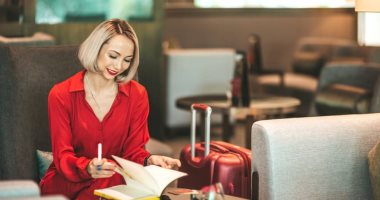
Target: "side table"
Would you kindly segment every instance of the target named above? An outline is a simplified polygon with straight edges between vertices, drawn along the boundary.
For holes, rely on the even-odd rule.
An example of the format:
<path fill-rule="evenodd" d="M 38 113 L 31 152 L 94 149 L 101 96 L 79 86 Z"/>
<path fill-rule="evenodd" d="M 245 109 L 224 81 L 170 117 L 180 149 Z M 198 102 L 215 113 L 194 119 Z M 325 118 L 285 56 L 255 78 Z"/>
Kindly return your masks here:
<path fill-rule="evenodd" d="M 295 112 L 297 108 L 300 104 L 299 100 L 293 97 L 278 96 L 268 95 L 256 95 L 251 98 L 250 107 L 232 107 L 230 101 L 226 95 L 200 95 L 198 96 L 194 96 L 184 97 L 177 99 L 176 104 L 177 107 L 184 110 L 190 111 L 192 103 L 201 103 L 209 105 L 212 109 L 213 113 L 217 113 L 222 115 L 222 136 L 223 140 L 228 142 L 233 133 L 232 126 L 230 122 L 230 117 L 237 119 L 244 119 L 246 126 L 246 131 L 245 135 L 246 141 L 246 147 L 250 149 L 251 135 L 251 127 L 255 120 L 255 119 L 259 119 L 264 117 L 269 118 L 283 117 L 291 114 Z"/>

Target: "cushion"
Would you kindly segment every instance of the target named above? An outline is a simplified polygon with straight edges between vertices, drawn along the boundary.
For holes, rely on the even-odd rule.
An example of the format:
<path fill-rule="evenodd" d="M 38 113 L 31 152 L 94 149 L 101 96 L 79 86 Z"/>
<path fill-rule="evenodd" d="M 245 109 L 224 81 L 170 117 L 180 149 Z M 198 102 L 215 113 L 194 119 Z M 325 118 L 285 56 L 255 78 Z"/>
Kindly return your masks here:
<path fill-rule="evenodd" d="M 372 187 L 373 199 L 376 200 L 380 200 L 380 140 L 370 151 L 368 155 L 369 162 L 369 166 L 370 178 Z"/>
<path fill-rule="evenodd" d="M 152 138 L 151 138 L 147 144 L 146 143 L 146 147 L 147 151 L 151 153 L 151 154 L 160 155 L 171 157 L 173 157 L 173 151 L 171 147 L 170 146 L 163 143 Z M 53 157 L 52 152 L 38 150 L 36 151 L 37 157 L 37 161 L 38 167 L 39 177 L 41 180 L 44 176 L 48 168 L 53 161 Z"/>
<path fill-rule="evenodd" d="M 308 75 L 316 77 L 319 77 L 320 72 L 322 67 L 325 63 L 325 58 L 320 53 L 312 52 L 299 52 L 294 55 L 294 59 L 292 64 L 294 72 Z"/>
<path fill-rule="evenodd" d="M 53 157 L 52 152 L 43 151 L 39 150 L 36 151 L 37 158 L 38 170 L 39 174 L 39 178 L 42 179 L 44 176 L 46 172 L 46 171 L 52 162 L 53 161 Z"/>

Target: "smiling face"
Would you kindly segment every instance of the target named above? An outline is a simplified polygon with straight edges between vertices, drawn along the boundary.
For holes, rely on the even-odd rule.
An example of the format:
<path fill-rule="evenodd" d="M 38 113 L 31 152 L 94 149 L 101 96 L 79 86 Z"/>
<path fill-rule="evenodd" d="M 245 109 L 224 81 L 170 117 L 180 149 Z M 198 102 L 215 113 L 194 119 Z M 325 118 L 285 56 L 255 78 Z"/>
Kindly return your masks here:
<path fill-rule="evenodd" d="M 134 49 L 134 45 L 133 41 L 124 35 L 116 35 L 103 45 L 98 55 L 97 60 L 97 65 L 100 73 L 105 79 L 109 80 L 113 80 L 116 76 L 120 74 L 129 68 L 133 58 Z"/>

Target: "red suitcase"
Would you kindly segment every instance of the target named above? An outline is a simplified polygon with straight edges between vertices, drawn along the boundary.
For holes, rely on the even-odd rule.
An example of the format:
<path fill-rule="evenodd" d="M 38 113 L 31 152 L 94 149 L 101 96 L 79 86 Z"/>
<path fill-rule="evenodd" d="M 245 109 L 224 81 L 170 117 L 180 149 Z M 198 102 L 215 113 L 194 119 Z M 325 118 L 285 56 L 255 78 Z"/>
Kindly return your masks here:
<path fill-rule="evenodd" d="M 224 142 L 218 141 L 214 141 L 210 142 L 210 123 L 211 109 L 209 106 L 202 104 L 193 104 L 191 109 L 192 113 L 191 140 L 191 144 L 187 145 L 181 152 L 180 159 L 182 165 L 179 170 L 188 173 L 189 175 L 178 180 L 178 187 L 193 189 L 200 189 L 203 187 L 219 182 L 222 184 L 225 194 L 251 199 L 251 151 L 245 148 Z M 196 110 L 200 110 L 205 113 L 205 142 L 195 143 Z"/>

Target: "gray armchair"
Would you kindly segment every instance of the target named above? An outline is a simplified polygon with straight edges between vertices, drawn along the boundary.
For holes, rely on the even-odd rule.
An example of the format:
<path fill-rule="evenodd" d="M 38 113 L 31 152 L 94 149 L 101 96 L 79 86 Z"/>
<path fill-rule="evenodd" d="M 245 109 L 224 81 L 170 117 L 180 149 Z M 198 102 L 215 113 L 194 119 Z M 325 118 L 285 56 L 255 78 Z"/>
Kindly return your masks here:
<path fill-rule="evenodd" d="M 369 174 L 367 154 L 380 139 L 380 114 L 358 114 L 356 115 L 326 116 L 257 121 L 252 128 L 252 168 L 254 175 L 258 177 L 258 200 L 314 200 L 325 199 L 344 200 L 373 199 Z"/>
<path fill-rule="evenodd" d="M 339 61 L 364 62 L 366 55 L 364 48 L 358 45 L 356 41 L 334 38 L 303 37 L 297 44 L 296 49 L 294 54 L 292 66 L 292 72 L 299 74 L 303 74 L 318 78 L 323 67 L 323 66 L 329 62 Z"/>
<path fill-rule="evenodd" d="M 336 63 L 330 63 L 324 67 L 320 76 L 318 87 L 315 100 L 315 107 L 318 115 L 331 115 L 344 114 L 367 113 L 380 111 L 380 64 L 369 64 L 365 63 L 359 64 L 343 62 L 345 63 L 338 62 Z"/>
<path fill-rule="evenodd" d="M 304 37 L 297 42 L 292 61 L 292 65 L 290 70 L 284 74 L 282 78 L 276 75 L 264 75 L 257 77 L 253 77 L 254 82 L 253 85 L 257 85 L 262 92 L 276 94 L 281 94 L 295 97 L 301 100 L 301 104 L 296 114 L 298 116 L 308 116 L 313 114 L 313 103 L 317 89 L 318 81 L 321 71 L 327 63 L 335 61 L 346 61 L 360 63 L 364 63 L 366 54 L 362 47 L 358 46 L 355 41 L 346 40 L 335 38 L 326 38 Z"/>
<path fill-rule="evenodd" d="M 0 181 L 0 199 L 11 198 L 21 198 L 26 197 L 31 198 L 35 198 L 40 196 L 40 192 L 38 184 L 33 181 L 29 180 L 13 180 L 11 181 Z"/>
<path fill-rule="evenodd" d="M 76 55 L 78 50 L 77 46 L 24 47 L 10 46 L 0 46 L 0 159 L 2 162 L 0 166 L 0 180 L 7 179 L 29 179 L 38 182 L 39 180 L 36 157 L 36 150 L 38 149 L 47 151 L 51 150 L 47 111 L 47 101 L 48 93 L 54 84 L 64 80 L 82 69 L 81 65 Z M 167 145 L 152 139 L 147 145 L 147 149 L 153 154 L 162 154 L 172 156 L 172 149 Z"/>

